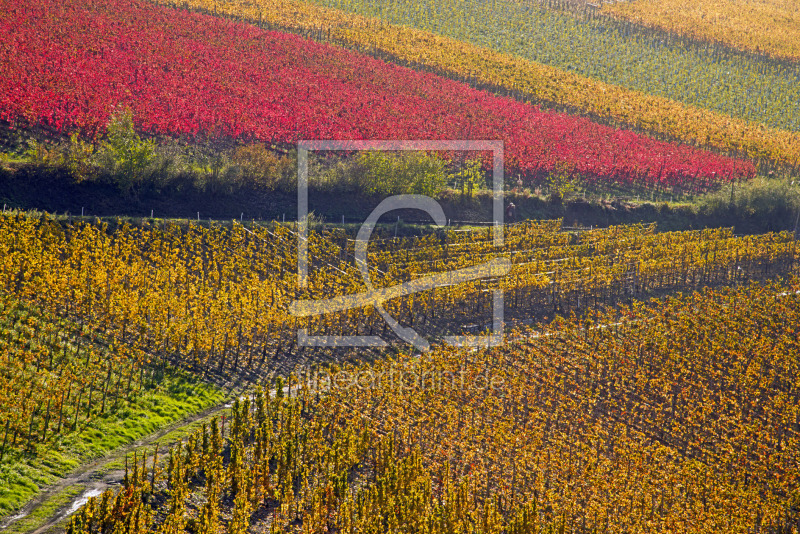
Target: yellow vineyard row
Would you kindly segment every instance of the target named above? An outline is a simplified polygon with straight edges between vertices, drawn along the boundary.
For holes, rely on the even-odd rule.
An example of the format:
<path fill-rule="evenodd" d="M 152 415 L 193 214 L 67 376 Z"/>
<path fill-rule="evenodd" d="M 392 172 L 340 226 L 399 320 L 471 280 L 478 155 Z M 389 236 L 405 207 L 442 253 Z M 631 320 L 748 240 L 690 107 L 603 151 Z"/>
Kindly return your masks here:
<path fill-rule="evenodd" d="M 642 0 L 635 2 L 618 3 L 604 8 L 606 13 L 637 23 L 701 39 L 721 42 L 731 47 L 747 51 L 763 53 L 778 58 L 795 60 L 800 59 L 800 5 L 794 0 L 752 0 L 748 2 L 740 2 L 732 0 Z"/>

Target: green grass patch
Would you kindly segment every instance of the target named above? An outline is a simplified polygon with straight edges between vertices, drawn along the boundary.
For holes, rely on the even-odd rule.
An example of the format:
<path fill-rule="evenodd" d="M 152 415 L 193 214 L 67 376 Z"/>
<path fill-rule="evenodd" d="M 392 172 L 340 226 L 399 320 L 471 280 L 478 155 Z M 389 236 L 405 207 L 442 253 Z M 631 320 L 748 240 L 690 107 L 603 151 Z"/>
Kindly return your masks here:
<path fill-rule="evenodd" d="M 195 433 L 207 420 L 203 419 L 188 425 L 178 428 L 167 433 L 162 437 L 158 441 L 160 448 L 164 446 L 171 446 L 183 439 Z M 102 469 L 97 471 L 97 475 L 102 475 L 110 471 L 121 470 L 125 468 L 125 458 L 121 457 L 104 465 Z M 152 455 L 153 451 L 152 445 L 144 449 L 148 455 Z M 163 454 L 159 459 L 159 465 L 162 465 L 166 458 Z M 215 418 L 223 414 L 228 414 L 228 409 L 226 411 L 215 414 Z"/>
<path fill-rule="evenodd" d="M 65 489 L 52 497 L 45 502 L 30 514 L 20 519 L 8 527 L 4 532 L 7 534 L 21 534 L 34 531 L 43 525 L 59 510 L 73 502 L 85 489 L 85 485 L 76 485 Z"/>
<path fill-rule="evenodd" d="M 146 392 L 119 410 L 98 416 L 76 432 L 56 438 L 52 441 L 41 445 L 33 452 L 16 451 L 8 453 L 0 466 L 0 518 L 10 515 L 39 492 L 39 488 L 51 484 L 89 461 L 101 457 L 122 446 L 127 445 L 189 415 L 199 412 L 222 401 L 225 397 L 225 392 L 216 386 L 203 382 L 184 373 L 175 372 L 166 375 L 157 389 Z"/>

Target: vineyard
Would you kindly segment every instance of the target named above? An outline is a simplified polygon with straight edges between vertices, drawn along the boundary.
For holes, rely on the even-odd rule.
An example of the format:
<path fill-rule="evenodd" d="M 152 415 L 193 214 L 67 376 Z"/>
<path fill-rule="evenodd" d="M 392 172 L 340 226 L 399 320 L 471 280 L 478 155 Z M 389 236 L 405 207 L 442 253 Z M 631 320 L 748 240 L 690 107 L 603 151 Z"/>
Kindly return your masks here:
<path fill-rule="evenodd" d="M 279 379 L 272 391 L 259 389 L 254 396 L 236 401 L 226 427 L 216 420 L 170 450 L 165 462 L 145 451 L 127 466 L 124 487 L 93 499 L 68 523 L 67 532 L 106 532 L 125 527 L 127 532 L 245 531 L 364 532 L 546 532 L 550 531 L 793 532 L 798 528 L 798 360 L 798 286 L 794 281 L 661 300 L 656 307 L 625 308 L 623 321 L 610 329 L 601 327 L 618 316 L 596 312 L 581 320 L 555 321 L 544 334 L 518 333 L 521 339 L 504 348 L 477 352 L 441 348 L 421 358 L 405 356 L 371 366 L 334 368 L 290 378 L 288 390 Z M 349 387 L 329 387 L 332 381 Z"/>
<path fill-rule="evenodd" d="M 75 429 L 94 414 L 101 414 L 136 395 L 144 386 L 144 354 L 123 346 L 116 349 L 97 339 L 90 331 L 61 318 L 48 320 L 36 314 L 14 299 L 5 296 L 2 303 L 2 360 L 0 364 L 4 378 L 0 415 L 5 420 L 0 460 L 6 449 L 46 442 L 50 435 L 59 435 L 64 428 Z"/>
<path fill-rule="evenodd" d="M 311 234 L 309 241 L 309 276 L 307 288 L 297 289 L 297 235 L 289 227 L 238 224 L 208 228 L 192 224 L 144 224 L 140 226 L 76 223 L 65 226 L 46 217 L 34 218 L 20 214 L 2 219 L 0 241 L 3 263 L 0 267 L 0 287 L 52 314 L 66 316 L 132 352 L 122 359 L 134 370 L 139 368 L 143 353 L 207 373 L 251 371 L 298 349 L 295 338 L 298 327 L 320 334 L 374 333 L 387 327 L 371 307 L 303 318 L 289 315 L 292 301 L 358 293 L 368 290 L 354 257 L 354 239 L 337 228 Z M 798 258 L 793 237 L 786 233 L 736 237 L 728 230 L 656 233 L 653 226 L 614 227 L 578 233 L 558 232 L 562 221 L 524 223 L 509 227 L 502 249 L 495 249 L 488 230 L 455 231 L 387 241 L 384 249 L 368 252 L 372 283 L 379 288 L 407 282 L 428 273 L 451 272 L 499 259 L 507 260 L 511 268 L 504 277 L 440 287 L 385 302 L 388 313 L 412 325 L 426 324 L 434 337 L 468 320 L 473 324 L 491 321 L 490 290 L 503 289 L 509 318 L 530 318 L 598 307 L 607 308 L 666 291 L 740 283 L 792 272 Z M 14 410 L 15 429 L 27 436 L 28 417 Z M 37 367 L 51 368 L 39 359 Z"/>
<path fill-rule="evenodd" d="M 36 485 L 54 481 L 76 467 L 76 463 L 86 461 L 152 432 L 184 415 L 218 402 L 223 396 L 216 386 L 200 383 L 191 375 L 163 365 L 149 365 L 148 355 L 132 347 L 109 341 L 95 328 L 83 321 L 45 312 L 29 301 L 22 301 L 3 292 L 0 316 L 0 417 L 3 421 L 0 435 L 0 517 L 15 509 L 35 494 Z"/>
<path fill-rule="evenodd" d="M 154 134 L 243 139 L 287 145 L 301 138 L 368 139 L 439 138 L 460 139 L 504 139 L 509 167 L 534 177 L 558 170 L 601 181 L 683 186 L 702 191 L 721 181 L 747 179 L 755 173 L 753 163 L 656 140 L 567 115 L 544 112 L 534 106 L 480 92 L 462 84 L 386 64 L 354 53 L 243 24 L 136 3 L 55 3 L 33 0 L 3 11 L 4 45 L 10 57 L 2 68 L 3 97 L 0 108 L 5 119 L 21 126 L 38 125 L 60 131 L 78 130 L 99 136 L 115 106 L 131 106 L 139 129 Z M 134 53 L 130 42 L 142 41 Z"/>
<path fill-rule="evenodd" d="M 766 458 L 751 444 L 782 443 L 780 451 L 792 451 L 797 429 L 793 413 L 773 404 L 794 402 L 795 285 L 753 283 L 796 271 L 797 251 L 790 233 L 737 236 L 726 229 L 659 233 L 649 224 L 561 232 L 561 220 L 519 223 L 505 228 L 502 247 L 494 246 L 492 229 L 446 229 L 398 239 L 380 233 L 366 252 L 373 285 L 381 287 L 503 260 L 510 266 L 506 276 L 442 287 L 384 301 L 387 312 L 428 339 L 433 349 L 420 359 L 389 338 L 395 359 L 378 358 L 372 366 L 352 368 L 350 349 L 298 346 L 298 328 L 314 335 L 388 335 L 386 325 L 371 306 L 300 318 L 289 313 L 295 300 L 357 294 L 367 289 L 356 261 L 354 237 L 342 228 L 314 228 L 310 233 L 308 287 L 297 290 L 297 235 L 291 225 L 234 222 L 207 227 L 185 222 L 72 222 L 18 213 L 0 218 L 0 286 L 6 297 L 3 373 L 5 391 L 30 392 L 2 397 L 3 455 L 48 442 L 126 401 L 167 367 L 177 366 L 204 378 L 242 376 L 259 383 L 276 373 L 291 377 L 286 399 L 282 383 L 235 408 L 233 418 L 212 423 L 166 455 L 156 448 L 130 460 L 125 490 L 91 501 L 69 526 L 74 531 L 109 531 L 124 523 L 129 530 L 181 532 L 184 527 L 242 532 L 254 516 L 277 531 L 300 520 L 310 533 L 326 527 L 370 531 L 365 525 L 407 524 L 412 518 L 433 531 L 452 525 L 483 531 L 534 532 L 536 528 L 587 530 L 607 523 L 613 529 L 655 521 L 665 531 L 682 521 L 730 521 L 731 531 L 788 521 L 796 465 L 787 452 Z M 382 387 L 354 393 L 329 386 L 344 377 L 392 376 L 398 364 L 405 372 L 424 364 L 423 375 L 484 381 L 496 376 L 507 385 L 489 397 L 453 391 L 391 393 Z M 503 290 L 509 343 L 505 348 L 469 353 L 442 343 L 445 336 L 481 333 L 492 328 L 492 294 Z M 731 307 L 730 324 L 754 324 L 734 336 L 702 319 L 702 313 L 717 314 Z M 710 286 L 743 287 L 649 303 L 649 297 Z M 750 404 L 720 419 L 707 419 L 730 397 Z M 608 495 L 632 496 L 636 487 L 651 488 L 645 496 L 613 505 Z M 683 349 L 700 340 L 708 353 L 700 359 Z M 661 485 L 666 474 L 683 484 L 665 494 Z M 765 495 L 766 474 L 780 467 L 787 478 L 772 479 Z M 581 488 L 573 484 L 578 472 L 594 473 Z M 721 375 L 733 385 L 705 387 Z M 605 478 L 620 487 L 600 487 Z M 743 365 L 754 353 L 762 360 Z M 725 486 L 704 486 L 710 478 Z M 772 330 L 758 329 L 779 319 Z M 725 353 L 725 362 L 708 359 Z"/>
<path fill-rule="evenodd" d="M 734 48 L 788 60 L 800 60 L 800 37 L 797 6 L 789 0 L 763 0 L 744 6 L 717 0 L 690 3 L 678 0 L 656 2 L 652 1 L 613 4 L 605 9 L 609 14 L 649 26 L 711 42 L 722 42 Z M 770 22 L 769 36 L 761 31 L 765 20 Z"/>
<path fill-rule="evenodd" d="M 313 0 L 318 4 L 424 30 L 582 75 L 625 88 L 721 112 L 727 115 L 789 131 L 800 130 L 799 70 L 795 63 L 778 64 L 710 46 L 694 48 L 667 44 L 661 36 L 638 35 L 635 29 L 603 19 L 580 19 L 571 14 L 545 8 L 536 2 L 521 2 L 513 0 L 495 0 L 484 2 L 451 1 L 447 2 L 399 0 L 384 2 L 368 0 Z"/>
<path fill-rule="evenodd" d="M 175 2 L 167 0 L 158 3 L 180 8 L 186 6 L 207 13 L 218 13 L 237 19 L 243 19 L 263 27 L 292 32 L 315 39 L 340 44 L 377 57 L 413 66 L 420 66 L 439 74 L 502 94 L 539 103 L 547 107 L 579 114 L 613 125 L 639 129 L 647 134 L 713 149 L 730 154 L 741 153 L 763 164 L 773 164 L 794 170 L 800 154 L 800 138 L 797 133 L 770 128 L 665 98 L 630 90 L 569 71 L 534 62 L 418 29 L 390 24 L 382 20 L 351 14 L 306 3 L 268 0 L 249 2 L 234 0 L 210 3 L 206 0 Z"/>
<path fill-rule="evenodd" d="M 296 288 L 297 235 L 289 228 L 234 224 L 230 227 L 146 223 L 140 226 L 76 223 L 63 226 L 61 222 L 19 214 L 3 218 L 0 229 L 3 263 L 0 269 L 0 287 L 48 313 L 83 326 L 72 331 L 58 324 L 26 328 L 24 316 L 8 311 L 13 321 L 8 343 L 24 352 L 6 351 L 5 370 L 16 379 L 7 386 L 48 393 L 51 410 L 40 404 L 26 406 L 27 395 L 2 407 L 6 434 L 28 442 L 45 440 L 52 419 L 57 434 L 64 417 L 77 420 L 81 404 L 91 413 L 93 398 L 103 412 L 107 405 L 141 386 L 144 360 L 156 357 L 208 373 L 210 369 L 220 373 L 249 371 L 295 349 L 297 327 L 321 334 L 373 333 L 387 328 L 370 307 L 299 319 L 289 315 L 289 303 L 296 298 L 318 298 L 367 290 L 354 258 L 354 240 L 338 228 L 310 235 L 310 282 L 302 292 Z M 454 231 L 382 242 L 384 247 L 367 254 L 373 282 L 379 288 L 410 281 L 426 273 L 457 271 L 503 257 L 511 267 L 505 277 L 437 288 L 386 302 L 387 312 L 412 325 L 423 325 L 437 337 L 466 322 L 491 324 L 491 290 L 504 290 L 509 319 L 526 319 L 594 308 L 610 308 L 665 291 L 731 284 L 792 272 L 797 258 L 794 239 L 787 233 L 737 237 L 725 229 L 656 234 L 653 226 L 614 227 L 577 233 L 559 232 L 561 220 L 509 226 L 502 249 L 494 247 L 490 230 Z M 107 346 L 116 346 L 113 357 L 101 356 Z M 17 310 L 19 305 L 10 300 L 8 310 Z"/>
<path fill-rule="evenodd" d="M 0 458 L 0 529 L 11 534 L 184 534 L 311 533 L 528 534 L 669 533 L 800 534 L 800 83 L 798 7 L 788 0 L 642 0 L 598 3 L 578 0 L 0 0 Z"/>

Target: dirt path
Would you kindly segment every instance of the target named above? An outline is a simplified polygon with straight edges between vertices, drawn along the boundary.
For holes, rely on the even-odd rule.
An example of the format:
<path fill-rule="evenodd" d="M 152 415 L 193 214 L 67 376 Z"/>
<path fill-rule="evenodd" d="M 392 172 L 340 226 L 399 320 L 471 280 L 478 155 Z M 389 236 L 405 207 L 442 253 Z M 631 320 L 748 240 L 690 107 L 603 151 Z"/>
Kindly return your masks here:
<path fill-rule="evenodd" d="M 78 509 L 78 501 L 85 501 L 88 497 L 98 495 L 109 487 L 121 484 L 124 476 L 124 471 L 107 469 L 109 465 L 124 458 L 135 450 L 152 445 L 168 434 L 211 418 L 230 407 L 229 401 L 222 403 L 175 422 L 155 432 L 116 450 L 101 458 L 88 462 L 66 477 L 43 489 L 14 515 L 7 519 L 0 526 L 0 530 L 4 530 L 35 511 L 49 500 L 70 487 L 81 485 L 86 488 L 76 499 L 55 511 L 49 519 L 32 532 L 36 534 L 47 532 Z M 172 443 L 165 443 L 159 447 L 159 454 L 167 452 Z"/>
<path fill-rule="evenodd" d="M 114 463 L 123 459 L 135 450 L 158 443 L 166 435 L 211 419 L 220 413 L 230 408 L 234 399 L 241 396 L 250 383 L 237 382 L 228 392 L 228 398 L 223 402 L 164 427 L 158 431 L 143 437 L 102 457 L 84 464 L 75 471 L 57 482 L 43 489 L 14 515 L 4 521 L 0 526 L 0 531 L 6 529 L 18 521 L 30 515 L 50 500 L 71 487 L 84 486 L 83 491 L 69 502 L 55 510 L 46 521 L 27 534 L 43 534 L 50 531 L 76 511 L 93 496 L 101 495 L 106 489 L 122 485 L 124 477 L 124 470 L 108 468 Z M 165 457 L 174 443 L 174 439 L 158 444 L 159 456 Z M 290 394 L 290 387 L 283 387 L 284 394 Z M 277 390 L 271 389 L 269 394 L 274 395 Z M 297 391 L 299 387 L 293 386 L 291 391 Z"/>

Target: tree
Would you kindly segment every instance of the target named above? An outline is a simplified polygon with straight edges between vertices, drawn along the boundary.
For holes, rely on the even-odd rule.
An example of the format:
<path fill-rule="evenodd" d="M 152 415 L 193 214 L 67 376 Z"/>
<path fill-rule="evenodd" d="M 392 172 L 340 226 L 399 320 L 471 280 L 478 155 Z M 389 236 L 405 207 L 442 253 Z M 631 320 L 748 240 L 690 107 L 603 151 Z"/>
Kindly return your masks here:
<path fill-rule="evenodd" d="M 100 157 L 106 168 L 110 171 L 114 181 L 125 193 L 129 194 L 144 181 L 147 169 L 155 154 L 155 142 L 147 140 L 142 140 L 135 131 L 132 112 L 128 109 L 123 109 L 113 114 L 107 126 L 106 138 L 101 145 Z"/>

